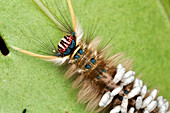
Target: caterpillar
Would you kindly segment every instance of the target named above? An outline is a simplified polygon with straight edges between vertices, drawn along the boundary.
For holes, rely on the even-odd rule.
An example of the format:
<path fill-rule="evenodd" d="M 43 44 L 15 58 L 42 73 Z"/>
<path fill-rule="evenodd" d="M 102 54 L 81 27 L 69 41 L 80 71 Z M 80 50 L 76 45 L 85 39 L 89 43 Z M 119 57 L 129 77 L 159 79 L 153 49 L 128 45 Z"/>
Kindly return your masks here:
<path fill-rule="evenodd" d="M 58 48 L 53 50 L 53 56 L 48 56 L 36 54 L 19 48 L 14 46 L 11 46 L 15 49 L 26 54 L 40 58 L 49 61 L 51 61 L 59 65 L 65 64 L 69 66 L 67 71 L 65 75 L 68 78 L 74 78 L 73 88 L 74 87 L 81 89 L 78 94 L 78 100 L 83 103 L 87 103 L 87 110 L 97 112 L 110 112 L 112 113 L 127 112 L 131 113 L 136 112 L 143 113 L 141 112 L 149 113 L 147 112 L 160 113 L 169 113 L 168 108 L 169 104 L 167 100 L 160 96 L 156 98 L 158 91 L 155 89 L 151 91 L 147 91 L 147 86 L 139 78 L 134 78 L 135 72 L 131 70 L 131 62 L 128 60 L 118 60 L 124 55 L 121 53 L 117 54 L 109 58 L 108 59 L 106 53 L 110 51 L 108 51 L 109 45 L 108 46 L 98 51 L 98 47 L 101 41 L 100 37 L 95 39 L 88 43 L 85 38 L 87 38 L 82 29 L 79 23 L 75 17 L 70 1 L 68 0 L 68 3 L 72 19 L 73 29 L 71 29 L 66 25 L 61 23 L 61 21 L 56 20 L 50 11 L 38 0 L 34 0 L 35 4 L 40 7 L 40 8 L 58 27 L 62 31 L 67 34 L 63 37 L 58 45 Z"/>

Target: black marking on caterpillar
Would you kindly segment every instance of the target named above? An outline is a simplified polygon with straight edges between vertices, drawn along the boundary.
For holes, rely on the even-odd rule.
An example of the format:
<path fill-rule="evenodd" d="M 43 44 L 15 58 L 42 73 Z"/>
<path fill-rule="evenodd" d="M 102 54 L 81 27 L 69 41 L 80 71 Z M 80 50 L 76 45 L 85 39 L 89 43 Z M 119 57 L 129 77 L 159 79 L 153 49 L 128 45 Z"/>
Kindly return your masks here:
<path fill-rule="evenodd" d="M 73 26 L 66 21 L 58 7 L 57 8 L 59 12 L 62 16 L 64 20 L 65 24 L 55 15 L 48 10 L 43 3 L 39 0 L 33 0 L 36 5 L 55 23 L 59 30 L 67 34 L 60 42 L 58 46 L 58 52 L 56 48 L 51 51 L 55 53 L 53 56 L 48 56 L 36 54 L 19 48 L 14 46 L 11 46 L 15 49 L 26 54 L 40 58 L 49 61 L 51 61 L 59 65 L 68 65 L 67 73 L 64 75 L 68 78 L 74 78 L 73 87 L 80 89 L 78 96 L 78 101 L 83 103 L 87 103 L 87 110 L 98 112 L 106 112 L 110 111 L 110 113 L 120 113 L 118 112 L 127 113 L 132 113 L 136 112 L 141 113 L 168 113 L 169 102 L 161 96 L 156 98 L 159 90 L 155 89 L 151 91 L 147 91 L 147 87 L 140 78 L 134 78 L 135 72 L 131 70 L 132 66 L 130 60 L 120 60 L 124 53 L 119 53 L 109 58 L 107 58 L 106 52 L 108 52 L 109 45 L 102 49 L 97 49 L 101 41 L 101 38 L 96 38 L 90 42 L 87 42 L 86 39 L 91 38 L 89 35 L 85 35 L 78 21 L 75 17 L 70 0 L 68 0 L 68 3 L 72 19 Z"/>
<path fill-rule="evenodd" d="M 6 44 L 5 43 L 5 42 L 0 34 L 0 50 L 3 55 L 6 56 L 8 55 L 10 51 L 9 50 Z"/>

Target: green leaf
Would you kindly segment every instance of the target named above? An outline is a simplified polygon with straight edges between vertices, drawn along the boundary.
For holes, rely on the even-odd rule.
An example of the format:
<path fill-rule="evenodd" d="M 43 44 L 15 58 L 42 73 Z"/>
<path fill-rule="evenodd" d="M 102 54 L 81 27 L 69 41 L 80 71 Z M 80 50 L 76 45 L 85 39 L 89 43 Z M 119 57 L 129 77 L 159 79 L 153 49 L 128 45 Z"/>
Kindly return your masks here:
<path fill-rule="evenodd" d="M 148 86 L 150 89 L 157 88 L 160 90 L 160 95 L 162 95 L 170 101 L 170 86 L 169 84 L 170 80 L 169 69 L 170 65 L 169 61 L 170 57 L 170 31 L 170 25 L 168 17 L 170 9 L 167 4 L 164 11 L 164 6 L 159 1 L 151 0 L 133 0 L 129 1 L 121 0 L 96 0 L 82 1 L 72 0 L 73 8 L 84 29 L 92 28 L 92 23 L 98 20 L 98 27 L 100 30 L 98 35 L 104 36 L 103 43 L 110 41 L 110 38 L 118 31 L 116 35 L 110 43 L 113 45 L 114 53 L 121 52 L 126 52 L 128 56 L 134 60 L 134 66 L 133 70 L 138 74 L 143 74 L 142 79 Z M 23 54 L 15 51 L 10 48 L 11 51 L 9 56 L 5 59 L 1 54 L 0 56 L 0 113 L 21 113 L 26 108 L 29 113 L 63 113 L 67 111 L 70 113 L 86 113 L 84 104 L 77 103 L 77 94 L 78 90 L 71 90 L 71 81 L 65 79 L 64 75 L 65 69 L 56 66 L 51 63 L 29 56 Z M 56 45 L 63 36 L 64 35 L 55 28 L 50 25 L 54 25 L 35 5 L 31 0 L 0 0 L 1 7 L 0 8 L 0 32 L 8 45 L 13 45 L 31 51 L 39 49 L 30 38 L 46 36 L 52 38 Z M 57 0 L 58 4 L 63 0 Z M 168 4 L 168 0 L 163 2 Z"/>

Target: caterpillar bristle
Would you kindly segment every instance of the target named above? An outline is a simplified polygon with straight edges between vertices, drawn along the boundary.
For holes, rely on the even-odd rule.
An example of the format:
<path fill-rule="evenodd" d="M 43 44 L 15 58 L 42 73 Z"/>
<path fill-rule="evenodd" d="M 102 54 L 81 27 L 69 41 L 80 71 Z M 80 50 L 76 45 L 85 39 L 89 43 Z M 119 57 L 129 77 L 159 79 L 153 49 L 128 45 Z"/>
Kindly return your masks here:
<path fill-rule="evenodd" d="M 99 93 L 97 97 L 99 98 L 94 98 L 88 102 L 86 109 L 86 111 L 89 111 L 94 112 L 98 107 L 99 106 L 95 104 L 98 104 L 100 102 L 100 98 L 103 96 L 100 94 Z"/>
<path fill-rule="evenodd" d="M 85 79 L 84 76 L 78 76 L 73 83 L 72 86 L 73 89 L 80 88 L 82 85 L 83 80 Z"/>
<path fill-rule="evenodd" d="M 66 79 L 67 78 L 71 78 L 73 76 L 75 76 L 73 75 L 77 72 L 76 69 L 76 65 L 74 64 L 70 66 L 67 70 L 65 74 Z"/>
<path fill-rule="evenodd" d="M 112 52 L 113 52 L 112 48 L 110 47 L 113 45 L 107 44 L 105 47 L 100 50 L 101 49 L 98 49 L 99 53 L 98 51 L 99 55 L 99 57 L 101 57 L 106 60 L 107 58 L 108 60 L 108 58 L 111 53 Z"/>
<path fill-rule="evenodd" d="M 98 37 L 94 39 L 89 43 L 88 48 L 89 49 L 92 51 L 96 51 L 99 46 L 99 44 L 100 44 L 102 39 L 100 38 L 102 37 Z"/>
<path fill-rule="evenodd" d="M 86 100 L 87 97 L 85 96 L 88 95 L 91 91 L 91 87 L 92 89 L 91 84 L 90 86 L 88 80 L 86 80 L 83 85 L 80 89 L 79 93 L 78 94 L 78 101 L 82 103 L 83 102 L 84 103 L 83 99 L 84 100 Z"/>
<path fill-rule="evenodd" d="M 126 70 L 131 70 L 133 67 L 133 60 L 129 58 L 122 58 L 124 59 L 120 60 L 120 64 L 122 64 L 123 68 L 124 66 Z"/>
<path fill-rule="evenodd" d="M 118 53 L 114 55 L 109 58 L 108 57 L 108 61 L 109 65 L 111 65 L 115 67 L 117 66 L 119 62 L 118 61 L 126 54 L 123 52 L 119 52 L 121 53 Z"/>

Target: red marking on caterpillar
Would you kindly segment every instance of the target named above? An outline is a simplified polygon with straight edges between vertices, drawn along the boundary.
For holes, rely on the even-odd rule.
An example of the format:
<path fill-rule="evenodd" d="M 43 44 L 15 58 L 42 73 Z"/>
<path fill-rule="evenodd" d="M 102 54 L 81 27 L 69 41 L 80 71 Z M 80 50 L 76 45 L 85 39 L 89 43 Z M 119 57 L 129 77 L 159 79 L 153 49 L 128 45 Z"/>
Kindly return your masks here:
<path fill-rule="evenodd" d="M 71 43 L 73 39 L 74 38 L 70 35 L 66 35 L 65 37 L 64 35 L 64 39 L 63 37 L 58 45 L 58 52 L 60 52 L 62 54 L 65 52 Z"/>

